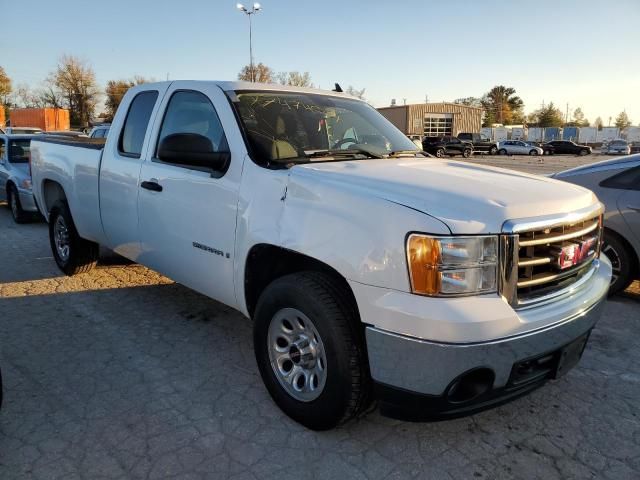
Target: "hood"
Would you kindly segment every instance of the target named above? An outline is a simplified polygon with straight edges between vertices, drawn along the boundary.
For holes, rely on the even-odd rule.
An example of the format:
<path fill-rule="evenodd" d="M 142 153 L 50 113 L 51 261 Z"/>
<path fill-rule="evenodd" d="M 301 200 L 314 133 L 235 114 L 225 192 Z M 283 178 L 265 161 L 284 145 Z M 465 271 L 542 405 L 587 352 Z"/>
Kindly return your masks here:
<path fill-rule="evenodd" d="M 500 233 L 505 220 L 561 214 L 593 205 L 598 200 L 591 191 L 575 185 L 548 178 L 503 169 L 447 160 L 410 158 L 333 162 L 298 165 L 291 169 L 291 177 L 313 175 L 316 181 L 331 183 L 342 189 L 354 189 L 425 213 L 441 220 L 456 234 Z"/>

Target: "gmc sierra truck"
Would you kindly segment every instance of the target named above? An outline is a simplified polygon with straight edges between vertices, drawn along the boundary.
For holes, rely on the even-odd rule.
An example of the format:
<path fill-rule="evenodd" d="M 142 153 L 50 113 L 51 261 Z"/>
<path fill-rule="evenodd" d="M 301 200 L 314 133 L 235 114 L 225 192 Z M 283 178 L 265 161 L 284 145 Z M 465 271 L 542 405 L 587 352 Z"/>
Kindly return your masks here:
<path fill-rule="evenodd" d="M 603 206 L 591 191 L 558 180 L 427 156 L 367 103 L 342 93 L 239 82 L 174 81 L 136 86 L 126 93 L 105 140 L 38 137 L 32 141 L 33 189 L 39 208 L 48 221 L 51 248 L 57 265 L 68 276 L 89 271 L 97 262 L 99 244 L 236 309 L 253 320 L 254 349 L 260 374 L 273 400 L 289 416 L 312 429 L 329 429 L 357 415 L 376 397 L 383 406 L 407 407 L 440 416 L 471 412 L 520 395 L 566 372 L 578 362 L 601 311 L 611 277 L 611 265 L 600 253 Z"/>

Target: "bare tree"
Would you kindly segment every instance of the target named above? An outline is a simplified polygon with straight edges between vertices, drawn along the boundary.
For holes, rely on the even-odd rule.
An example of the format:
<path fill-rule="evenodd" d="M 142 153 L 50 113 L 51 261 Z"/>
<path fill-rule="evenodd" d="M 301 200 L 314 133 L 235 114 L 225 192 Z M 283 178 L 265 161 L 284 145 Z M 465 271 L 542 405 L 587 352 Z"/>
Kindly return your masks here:
<path fill-rule="evenodd" d="M 366 89 L 364 88 L 359 90 L 354 87 L 350 85 L 349 85 L 345 91 L 345 93 L 358 98 L 362 100 L 366 100 L 364 96 Z"/>
<path fill-rule="evenodd" d="M 93 116 L 100 94 L 93 69 L 87 62 L 77 57 L 69 55 L 63 55 L 60 59 L 57 67 L 55 71 L 51 73 L 50 78 L 51 83 L 60 91 L 64 99 L 64 104 L 70 111 L 71 122 L 73 125 L 88 126 L 91 118 Z"/>
<path fill-rule="evenodd" d="M 252 79 L 256 79 L 253 81 L 260 83 L 274 83 L 274 73 L 272 69 L 262 63 L 258 63 L 257 65 L 253 65 L 253 71 L 250 65 L 245 66 L 238 75 L 238 80 L 248 81 L 252 81 Z"/>
<path fill-rule="evenodd" d="M 276 76 L 278 83 L 283 85 L 313 88 L 313 84 L 309 72 L 304 72 L 292 71 L 290 72 L 279 72 Z"/>
<path fill-rule="evenodd" d="M 134 78 L 130 80 L 112 80 L 108 81 L 105 91 L 106 97 L 105 105 L 106 107 L 105 118 L 112 120 L 121 102 L 123 97 L 130 88 L 136 85 L 147 83 L 153 81 L 153 80 L 140 76 L 134 76 Z"/>

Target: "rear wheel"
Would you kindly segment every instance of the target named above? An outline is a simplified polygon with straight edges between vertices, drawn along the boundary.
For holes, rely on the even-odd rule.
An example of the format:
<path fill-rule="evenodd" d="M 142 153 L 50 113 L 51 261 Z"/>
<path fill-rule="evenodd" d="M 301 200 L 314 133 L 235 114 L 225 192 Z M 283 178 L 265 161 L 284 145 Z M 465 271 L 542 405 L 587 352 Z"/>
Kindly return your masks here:
<path fill-rule="evenodd" d="M 49 235 L 52 252 L 55 260 L 59 268 L 67 275 L 73 275 L 90 271 L 97 263 L 99 252 L 99 246 L 97 243 L 84 239 L 79 236 L 74 224 L 70 211 L 66 202 L 58 201 L 51 210 L 49 220 Z"/>
<path fill-rule="evenodd" d="M 496 146 L 491 146 L 489 150 L 489 154 L 492 155 L 496 155 L 496 154 L 498 150 Z"/>
<path fill-rule="evenodd" d="M 308 271 L 284 276 L 272 282 L 260 296 L 254 316 L 254 348 L 257 362 L 263 380 L 274 401 L 288 416 L 309 428 L 316 430 L 329 429 L 350 419 L 366 408 L 370 398 L 370 383 L 362 327 L 354 306 L 331 276 L 324 273 Z"/>
<path fill-rule="evenodd" d="M 615 234 L 605 230 L 602 253 L 605 254 L 612 264 L 612 277 L 609 291 L 609 295 L 613 295 L 626 289 L 634 279 L 636 266 L 635 262 L 635 258 L 629 246 L 619 237 Z"/>
<path fill-rule="evenodd" d="M 22 207 L 20 203 L 19 194 L 16 187 L 12 184 L 10 184 L 7 190 L 7 199 L 9 206 L 11 210 L 12 216 L 15 222 L 20 224 L 25 223 L 30 219 L 30 215 L 22 209 Z"/>
<path fill-rule="evenodd" d="M 443 158 L 445 155 L 445 150 L 441 148 L 438 148 L 436 151 L 436 157 L 441 158 Z"/>
<path fill-rule="evenodd" d="M 539 154 L 537 150 L 533 149 L 531 151 L 530 149 L 529 155 L 537 156 Z"/>
<path fill-rule="evenodd" d="M 507 153 L 506 149 L 501 149 L 497 152 L 501 155 L 507 155 Z"/>

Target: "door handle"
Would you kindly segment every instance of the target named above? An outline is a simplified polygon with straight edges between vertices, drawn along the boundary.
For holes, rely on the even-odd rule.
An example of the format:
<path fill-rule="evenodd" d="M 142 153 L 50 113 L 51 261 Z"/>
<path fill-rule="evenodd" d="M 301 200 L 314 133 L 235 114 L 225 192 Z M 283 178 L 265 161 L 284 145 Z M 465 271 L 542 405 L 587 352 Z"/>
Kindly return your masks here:
<path fill-rule="evenodd" d="M 141 188 L 157 192 L 162 192 L 163 188 L 160 184 L 155 181 L 144 181 L 140 184 Z"/>

